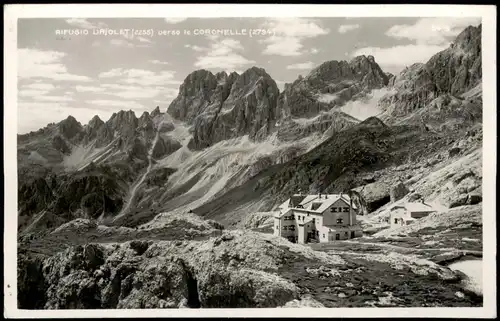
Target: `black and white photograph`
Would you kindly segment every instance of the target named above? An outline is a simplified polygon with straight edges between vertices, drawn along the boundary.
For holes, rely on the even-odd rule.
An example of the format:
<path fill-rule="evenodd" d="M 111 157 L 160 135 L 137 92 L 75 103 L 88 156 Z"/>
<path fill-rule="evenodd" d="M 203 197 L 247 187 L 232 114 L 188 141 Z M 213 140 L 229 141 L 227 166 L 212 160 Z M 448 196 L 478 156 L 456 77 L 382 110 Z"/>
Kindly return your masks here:
<path fill-rule="evenodd" d="M 201 316 L 252 315 L 264 311 L 267 316 L 332 316 L 338 308 L 346 316 L 470 316 L 496 317 L 496 209 L 495 192 L 496 162 L 496 11 L 494 6 L 348 6 L 284 5 L 209 5 L 135 5 L 102 5 L 71 5 L 65 9 L 60 5 L 10 6 L 4 12 L 6 20 L 4 127 L 5 224 L 4 251 L 6 316 L 70 317 L 146 315 Z"/>

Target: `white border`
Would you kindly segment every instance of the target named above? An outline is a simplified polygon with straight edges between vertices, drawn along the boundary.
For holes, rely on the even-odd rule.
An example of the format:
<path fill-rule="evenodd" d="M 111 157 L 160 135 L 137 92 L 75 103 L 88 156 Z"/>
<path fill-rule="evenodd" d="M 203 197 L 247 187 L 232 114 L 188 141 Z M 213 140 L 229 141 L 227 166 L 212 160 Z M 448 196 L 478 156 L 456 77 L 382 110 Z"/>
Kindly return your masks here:
<path fill-rule="evenodd" d="M 496 317 L 496 219 L 496 193 L 495 189 L 496 165 L 496 72 L 496 6 L 450 5 L 273 5 L 198 4 L 194 5 L 178 4 L 116 4 L 51 4 L 49 5 L 6 5 L 4 12 L 4 71 L 4 163 L 5 187 L 4 276 L 4 316 L 12 318 L 53 318 L 64 317 L 79 318 L 102 317 L 227 317 L 232 316 L 253 317 L 261 316 L 284 317 L 421 317 L 486 318 Z M 16 55 L 17 41 L 17 18 L 70 17 L 79 18 L 148 17 L 152 18 L 177 17 L 351 17 L 482 17 L 483 122 L 483 246 L 484 306 L 480 308 L 353 308 L 319 309 L 312 308 L 294 309 L 198 309 L 164 310 L 160 309 L 144 310 L 60 310 L 56 311 L 42 310 L 17 310 L 16 236 L 17 224 L 17 144 L 16 140 L 17 126 L 17 59 Z"/>

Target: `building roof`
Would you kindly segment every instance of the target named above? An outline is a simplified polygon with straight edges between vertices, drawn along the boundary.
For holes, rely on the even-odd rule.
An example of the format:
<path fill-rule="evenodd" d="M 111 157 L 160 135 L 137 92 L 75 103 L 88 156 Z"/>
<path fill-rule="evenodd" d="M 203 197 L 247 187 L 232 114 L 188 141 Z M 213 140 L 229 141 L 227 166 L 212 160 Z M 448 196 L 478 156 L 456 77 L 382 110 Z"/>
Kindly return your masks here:
<path fill-rule="evenodd" d="M 286 201 L 278 207 L 281 209 L 285 209 L 288 208 L 293 207 L 293 201 L 296 201 L 301 198 L 300 205 L 302 209 L 312 212 L 319 213 L 323 212 L 340 199 L 344 200 L 348 204 L 350 204 L 350 199 L 349 195 L 345 194 L 313 194 L 311 195 L 303 196 L 293 195 L 292 198 Z M 355 210 L 358 207 L 353 203 L 352 205 Z"/>
<path fill-rule="evenodd" d="M 279 211 L 274 213 L 273 216 L 273 217 L 278 218 L 280 218 L 284 216 L 289 214 L 290 210 L 291 209 L 284 209 L 284 211 L 283 212 Z"/>
<path fill-rule="evenodd" d="M 407 211 L 412 212 L 431 212 L 435 211 L 432 206 L 429 205 L 425 203 L 419 202 L 407 202 L 407 203 L 395 205 L 396 206 L 391 207 L 391 210 L 398 208 L 405 208 Z"/>

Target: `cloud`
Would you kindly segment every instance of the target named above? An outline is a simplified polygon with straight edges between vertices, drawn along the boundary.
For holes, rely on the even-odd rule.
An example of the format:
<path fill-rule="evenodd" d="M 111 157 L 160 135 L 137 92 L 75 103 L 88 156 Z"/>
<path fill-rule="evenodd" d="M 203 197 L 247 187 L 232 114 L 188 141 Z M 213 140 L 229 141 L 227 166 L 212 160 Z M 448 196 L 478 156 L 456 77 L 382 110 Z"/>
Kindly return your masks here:
<path fill-rule="evenodd" d="M 319 50 L 315 48 L 311 48 L 310 52 L 311 54 L 315 54 L 319 52 Z"/>
<path fill-rule="evenodd" d="M 104 100 L 100 99 L 102 100 L 91 100 L 87 101 L 88 104 L 106 107 L 112 107 L 112 109 L 116 109 L 113 107 L 118 107 L 130 109 L 145 109 L 144 105 L 134 101 L 109 100 Z"/>
<path fill-rule="evenodd" d="M 56 88 L 53 84 L 43 83 L 38 83 L 38 82 L 36 83 L 28 84 L 23 86 L 23 88 L 35 89 L 48 91 L 53 90 Z"/>
<path fill-rule="evenodd" d="M 413 24 L 396 25 L 389 28 L 385 34 L 390 37 L 401 40 L 411 40 L 413 43 L 384 48 L 378 47 L 365 47 L 355 50 L 351 56 L 366 55 L 373 55 L 380 66 L 386 71 L 396 74 L 406 67 L 415 63 L 425 63 L 435 54 L 447 48 L 452 40 L 469 25 L 475 25 L 480 23 L 480 18 L 444 18 L 422 18 L 418 20 Z"/>
<path fill-rule="evenodd" d="M 110 42 L 111 45 L 122 47 L 126 47 L 130 48 L 134 47 L 134 45 L 128 41 L 123 39 L 112 39 Z"/>
<path fill-rule="evenodd" d="M 262 54 L 270 55 L 289 56 L 296 56 L 304 54 L 301 50 L 303 48 L 302 41 L 307 38 L 313 38 L 319 36 L 328 34 L 330 31 L 317 24 L 314 20 L 305 18 L 277 18 L 267 20 L 262 26 L 262 28 L 273 30 L 274 34 L 267 38 L 259 41 L 259 42 L 267 45 Z"/>
<path fill-rule="evenodd" d="M 141 43 L 153 44 L 154 42 L 147 38 L 138 36 L 136 37 L 130 32 L 126 33 L 123 33 L 119 35 L 127 40 L 121 39 L 111 39 L 110 44 L 115 46 L 124 47 L 130 47 L 128 48 L 134 47 L 133 41 L 131 41 L 135 39 Z M 86 19 L 78 18 L 65 19 L 65 21 L 72 26 L 79 28 L 90 29 L 104 28 L 108 28 L 107 24 L 102 22 L 98 22 L 94 23 L 90 22 Z M 103 44 L 98 41 L 92 43 L 92 47 L 100 46 Z M 143 44 L 144 45 L 137 45 L 140 47 L 149 47 Z"/>
<path fill-rule="evenodd" d="M 153 64 L 165 65 L 169 65 L 170 64 L 169 62 L 165 62 L 158 60 L 150 60 L 149 62 Z"/>
<path fill-rule="evenodd" d="M 207 50 L 206 48 L 195 45 L 186 44 L 185 46 L 186 48 L 190 48 L 195 51 L 200 52 Z"/>
<path fill-rule="evenodd" d="M 411 25 L 405 24 L 392 26 L 386 33 L 387 36 L 399 39 L 407 39 L 415 41 L 418 44 L 441 45 L 449 42 L 468 26 L 471 25 L 477 25 L 481 22 L 481 18 L 455 18 L 439 17 L 437 18 L 423 18 Z"/>
<path fill-rule="evenodd" d="M 154 42 L 147 38 L 138 36 L 136 39 L 140 41 L 140 42 L 147 43 L 151 44 L 154 43 Z"/>
<path fill-rule="evenodd" d="M 82 106 L 75 107 L 73 106 L 68 106 L 66 102 L 30 102 L 22 101 L 18 103 L 18 133 L 22 134 L 37 130 L 45 126 L 50 123 L 62 121 L 70 115 L 74 116 L 77 120 L 83 124 L 87 124 L 94 115 L 98 115 L 103 119 L 109 119 L 114 110 L 104 110 L 101 108 L 89 108 Z"/>
<path fill-rule="evenodd" d="M 147 70 L 137 69 L 128 69 L 117 68 L 101 73 L 97 76 L 102 79 L 113 78 L 118 78 L 117 81 L 121 83 L 128 84 L 136 84 L 145 86 L 166 85 L 171 84 L 178 85 L 182 83 L 182 82 L 174 79 L 175 73 L 174 71 L 165 71 L 155 72 Z"/>
<path fill-rule="evenodd" d="M 272 36 L 264 40 L 259 41 L 268 45 L 266 47 L 262 54 L 270 55 L 289 56 L 298 56 L 303 54 L 301 50 L 303 46 L 300 38 L 294 37 L 288 37 Z"/>
<path fill-rule="evenodd" d="M 447 48 L 447 45 L 437 46 L 439 45 L 415 45 L 400 45 L 386 48 L 374 47 L 369 47 L 361 48 L 353 52 L 352 56 L 366 55 L 370 55 L 374 56 L 376 61 L 384 71 L 388 71 L 395 74 L 398 73 L 407 66 L 411 65 L 418 62 L 425 63 L 435 54 Z"/>
<path fill-rule="evenodd" d="M 72 18 L 70 19 L 66 19 L 65 21 L 72 26 L 80 28 L 89 29 L 102 28 L 106 28 L 107 24 L 100 22 L 95 23 L 95 24 L 90 22 L 86 19 L 78 18 Z"/>
<path fill-rule="evenodd" d="M 205 53 L 203 55 L 199 56 L 194 64 L 196 67 L 208 69 L 213 69 L 234 70 L 247 65 L 255 63 L 255 61 L 246 58 L 239 53 L 244 49 L 240 42 L 240 41 L 229 38 L 226 38 L 221 41 L 212 42 L 211 46 L 206 48 L 201 47 L 197 47 L 196 51 Z"/>
<path fill-rule="evenodd" d="M 104 88 L 95 86 L 85 86 L 77 85 L 75 88 L 76 91 L 79 92 L 101 92 L 105 90 Z"/>
<path fill-rule="evenodd" d="M 288 69 L 294 70 L 292 69 L 299 70 L 305 70 L 313 68 L 314 64 L 313 62 L 309 61 L 308 62 L 300 63 L 289 65 L 285 68 Z"/>
<path fill-rule="evenodd" d="M 146 87 L 142 86 L 138 86 L 115 84 L 105 84 L 101 86 L 115 91 L 107 91 L 106 94 L 128 99 L 135 99 L 152 98 L 160 96 L 164 98 L 176 98 L 178 91 L 178 89 L 159 86 Z"/>
<path fill-rule="evenodd" d="M 50 90 L 32 89 L 23 89 L 18 91 L 18 96 L 23 97 L 36 97 L 47 94 L 49 91 Z"/>
<path fill-rule="evenodd" d="M 66 56 L 66 53 L 54 51 L 46 51 L 35 49 L 22 48 L 18 50 L 18 77 L 22 79 L 39 78 L 45 78 L 60 81 L 73 81 L 88 82 L 92 80 L 86 76 L 72 74 L 68 72 L 67 67 L 62 63 L 62 59 Z"/>
<path fill-rule="evenodd" d="M 41 101 L 45 101 L 62 102 L 74 101 L 73 97 L 72 97 L 68 95 L 63 95 L 65 96 L 43 96 L 37 97 L 37 100 Z"/>
<path fill-rule="evenodd" d="M 193 65 L 200 68 L 212 69 L 210 68 L 216 69 L 235 70 L 238 66 L 251 64 L 256 62 L 252 60 L 249 60 L 238 54 L 231 54 L 224 56 L 211 56 L 199 57 L 197 62 Z"/>
<path fill-rule="evenodd" d="M 184 21 L 189 18 L 183 17 L 168 17 L 170 18 L 165 18 L 165 21 L 170 24 L 176 24 Z"/>
<path fill-rule="evenodd" d="M 346 33 L 353 30 L 360 28 L 360 25 L 358 24 L 345 24 L 347 25 L 343 25 L 339 26 L 338 31 L 340 33 Z"/>

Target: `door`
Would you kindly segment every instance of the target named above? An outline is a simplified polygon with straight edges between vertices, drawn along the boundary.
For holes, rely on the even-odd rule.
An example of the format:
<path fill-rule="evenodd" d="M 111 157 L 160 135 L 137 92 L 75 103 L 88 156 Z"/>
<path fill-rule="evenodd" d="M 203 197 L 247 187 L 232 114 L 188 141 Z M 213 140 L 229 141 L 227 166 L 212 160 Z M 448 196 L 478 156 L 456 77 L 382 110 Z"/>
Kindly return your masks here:
<path fill-rule="evenodd" d="M 340 240 L 340 234 L 337 233 L 335 238 L 336 240 Z"/>
<path fill-rule="evenodd" d="M 355 238 L 355 232 L 353 231 L 351 231 L 351 238 Z"/>

